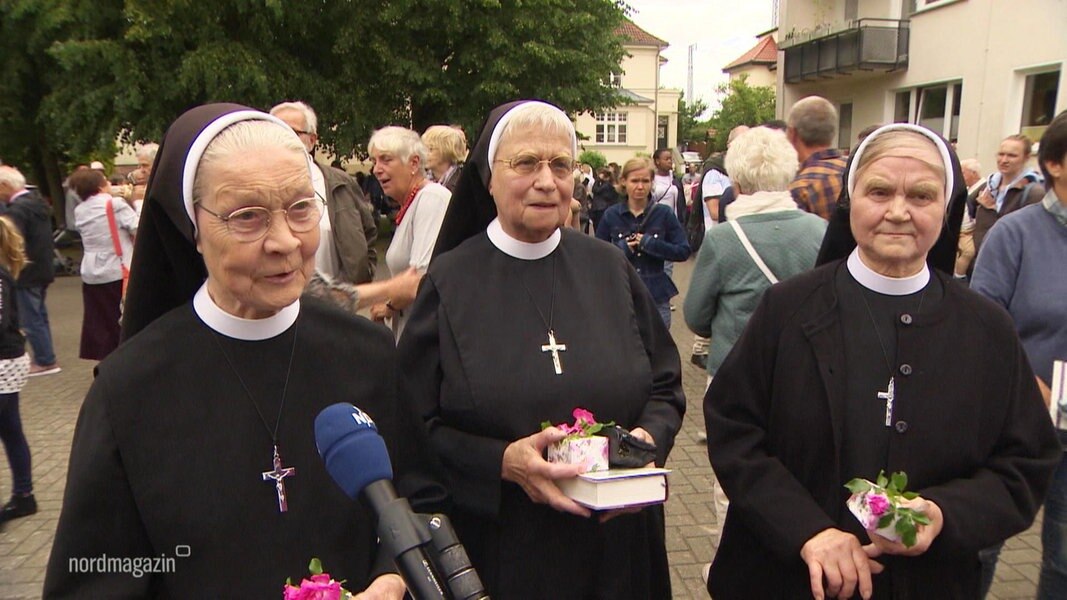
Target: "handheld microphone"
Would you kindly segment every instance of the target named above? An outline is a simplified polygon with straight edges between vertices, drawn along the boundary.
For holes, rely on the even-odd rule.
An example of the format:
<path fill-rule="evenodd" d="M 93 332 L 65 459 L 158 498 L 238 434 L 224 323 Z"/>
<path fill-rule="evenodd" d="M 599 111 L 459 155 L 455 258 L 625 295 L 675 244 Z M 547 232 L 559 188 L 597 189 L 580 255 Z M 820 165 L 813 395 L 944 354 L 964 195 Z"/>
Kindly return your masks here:
<path fill-rule="evenodd" d="M 330 475 L 350 498 L 355 499 L 361 494 L 378 518 L 378 534 L 382 547 L 392 555 L 410 593 L 415 600 L 446 600 L 448 596 L 433 565 L 424 548 L 433 539 L 426 524 L 416 519 L 406 499 L 397 496 L 391 481 L 393 474 L 386 446 L 372 419 L 353 405 L 339 402 L 324 409 L 315 419 L 315 435 L 316 445 Z"/>

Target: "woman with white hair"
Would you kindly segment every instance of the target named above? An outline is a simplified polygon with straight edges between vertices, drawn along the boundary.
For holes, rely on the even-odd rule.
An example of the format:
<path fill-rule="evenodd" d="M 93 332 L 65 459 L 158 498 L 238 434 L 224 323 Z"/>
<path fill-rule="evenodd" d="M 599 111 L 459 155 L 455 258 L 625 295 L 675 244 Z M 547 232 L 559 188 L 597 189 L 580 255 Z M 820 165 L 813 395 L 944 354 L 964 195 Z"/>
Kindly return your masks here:
<path fill-rule="evenodd" d="M 138 215 L 140 215 L 144 199 L 148 181 L 159 147 L 157 143 L 149 143 L 138 147 L 135 153 L 138 167 L 128 175 L 128 180 L 132 187 L 129 201 Z"/>
<path fill-rule="evenodd" d="M 541 101 L 518 101 L 492 110 L 468 161 L 438 240 L 439 253 L 422 283 L 400 346 L 400 399 L 425 425 L 430 450 L 441 460 L 454 501 L 453 522 L 489 594 L 496 598 L 615 599 L 670 598 L 662 505 L 629 512 L 593 512 L 561 493 L 555 481 L 576 476 L 585 467 L 545 462 L 542 450 L 565 435 L 561 429 L 540 424 L 569 422 L 575 407 L 587 408 L 602 422 L 614 421 L 657 447 L 655 463 L 663 465 L 681 425 L 684 403 L 677 350 L 643 282 L 622 253 L 608 245 L 561 225 L 570 210 L 577 135 L 567 114 Z"/>
<path fill-rule="evenodd" d="M 396 126 L 390 126 L 375 131 L 368 142 L 368 150 L 374 163 L 373 171 L 385 194 L 400 204 L 400 209 L 395 218 L 397 226 L 386 254 L 386 263 L 395 278 L 412 268 L 422 273 L 428 267 L 441 224 L 451 197 L 451 192 L 442 185 L 426 180 L 424 173 L 427 157 L 427 150 L 419 135 L 412 130 Z M 398 293 L 371 307 L 371 315 L 378 320 L 390 318 L 395 336 L 399 339 L 406 321 L 405 311 L 414 299 L 414 288 L 410 286 L 397 286 Z"/>
<path fill-rule="evenodd" d="M 434 180 L 447 188 L 450 192 L 454 191 L 459 179 L 462 168 L 461 164 L 467 155 L 467 145 L 465 135 L 461 128 L 444 125 L 436 125 L 428 128 L 423 134 L 421 138 L 428 151 L 426 165 L 433 175 Z"/>

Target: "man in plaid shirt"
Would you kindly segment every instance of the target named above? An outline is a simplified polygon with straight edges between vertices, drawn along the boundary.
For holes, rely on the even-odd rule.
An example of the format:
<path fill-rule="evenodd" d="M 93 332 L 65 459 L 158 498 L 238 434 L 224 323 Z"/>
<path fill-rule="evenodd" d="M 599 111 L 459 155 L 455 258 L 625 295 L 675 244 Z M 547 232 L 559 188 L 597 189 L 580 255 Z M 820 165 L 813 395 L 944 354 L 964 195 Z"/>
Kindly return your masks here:
<path fill-rule="evenodd" d="M 838 115 L 834 106 L 824 98 L 817 96 L 809 96 L 795 103 L 788 114 L 786 135 L 796 149 L 801 165 L 789 188 L 794 200 L 801 209 L 829 220 L 842 188 L 842 178 L 847 160 L 834 146 L 837 133 Z"/>

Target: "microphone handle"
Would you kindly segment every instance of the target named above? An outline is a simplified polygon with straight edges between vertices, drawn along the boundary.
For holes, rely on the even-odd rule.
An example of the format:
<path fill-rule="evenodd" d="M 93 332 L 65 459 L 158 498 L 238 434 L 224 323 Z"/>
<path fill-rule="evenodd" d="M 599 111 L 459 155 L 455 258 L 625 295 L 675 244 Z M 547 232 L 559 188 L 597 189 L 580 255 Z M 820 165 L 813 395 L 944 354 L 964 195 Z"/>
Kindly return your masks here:
<path fill-rule="evenodd" d="M 424 547 L 431 542 L 431 535 L 427 526 L 416 519 L 406 499 L 397 497 L 390 482 L 382 480 L 369 485 L 363 490 L 367 500 L 378 517 L 378 534 L 381 546 L 393 557 L 398 570 L 414 600 L 451 600 Z"/>

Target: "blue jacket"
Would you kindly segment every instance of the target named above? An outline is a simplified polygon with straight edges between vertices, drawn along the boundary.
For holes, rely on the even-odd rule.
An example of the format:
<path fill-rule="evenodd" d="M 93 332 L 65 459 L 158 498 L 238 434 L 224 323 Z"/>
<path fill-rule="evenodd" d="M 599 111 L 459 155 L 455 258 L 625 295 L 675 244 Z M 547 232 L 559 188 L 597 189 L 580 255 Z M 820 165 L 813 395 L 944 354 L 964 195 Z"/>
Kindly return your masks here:
<path fill-rule="evenodd" d="M 657 303 L 663 303 L 678 294 L 678 289 L 664 270 L 664 261 L 685 261 L 691 253 L 685 232 L 674 213 L 667 206 L 655 204 L 645 210 L 651 210 L 642 229 L 643 237 L 636 251 L 631 251 L 625 240 L 632 234 L 637 232 L 642 223 L 644 212 L 640 218 L 632 214 L 626 203 L 619 203 L 607 209 L 596 231 L 596 237 L 613 244 L 624 252 Z"/>

